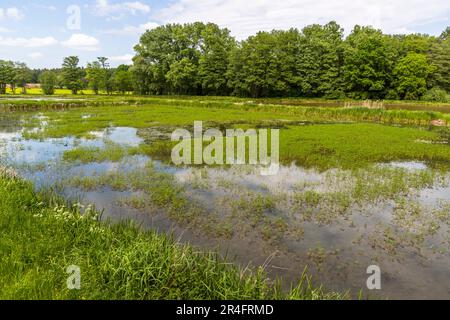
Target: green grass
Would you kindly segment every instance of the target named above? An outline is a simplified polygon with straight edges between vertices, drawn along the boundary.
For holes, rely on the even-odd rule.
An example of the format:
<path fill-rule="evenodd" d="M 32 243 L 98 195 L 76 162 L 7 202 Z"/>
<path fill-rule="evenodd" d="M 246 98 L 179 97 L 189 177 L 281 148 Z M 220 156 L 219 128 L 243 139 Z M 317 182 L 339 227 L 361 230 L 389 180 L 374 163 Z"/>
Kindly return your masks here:
<path fill-rule="evenodd" d="M 91 208 L 85 209 L 84 215 L 80 215 L 81 205 L 66 206 L 58 199 L 47 194 L 36 194 L 31 184 L 14 177 L 2 170 L 0 177 L 0 191 L 3 195 L 0 204 L 0 248 L 2 253 L 0 267 L 0 299 L 7 299 L 335 299 L 345 297 L 338 294 L 325 292 L 320 288 L 313 288 L 304 274 L 299 285 L 288 292 L 283 292 L 277 284 L 269 281 L 262 270 L 244 271 L 220 259 L 216 254 L 196 252 L 191 246 L 178 244 L 171 239 L 153 232 L 141 231 L 131 224 L 115 224 L 99 223 L 97 213 Z M 67 277 L 66 268 L 74 264 L 81 268 L 81 290 L 68 290 L 66 286 Z"/>
<path fill-rule="evenodd" d="M 227 128 L 261 128 L 268 127 L 281 129 L 281 161 L 287 164 L 293 162 L 306 167 L 315 167 L 322 170 L 334 167 L 350 168 L 363 166 L 369 163 L 397 160 L 414 160 L 449 163 L 450 159 L 448 148 L 449 127 L 428 131 L 432 120 L 441 119 L 449 122 L 450 115 L 437 112 L 424 111 L 391 110 L 360 108 L 326 108 L 257 104 L 253 102 L 241 104 L 237 98 L 204 98 L 110 97 L 101 97 L 92 102 L 81 100 L 85 107 L 66 110 L 42 111 L 42 115 L 48 118 L 48 125 L 42 127 L 41 120 L 32 114 L 22 113 L 22 123 L 26 129 L 23 137 L 39 139 L 50 137 L 90 137 L 90 132 L 105 129 L 112 126 L 131 127 L 147 130 L 152 127 L 163 128 L 169 132 L 180 127 L 191 128 L 195 121 L 204 121 L 204 127 Z M 128 154 L 143 154 L 168 159 L 171 153 L 172 143 L 154 142 L 149 145 L 144 145 L 127 151 L 120 148 L 110 148 L 106 150 L 82 148 L 68 152 L 65 156 L 67 160 L 79 159 L 84 162 L 118 159 Z M 394 127 L 397 125 L 415 126 L 407 128 Z M 447 142 L 447 144 L 435 144 L 426 142 Z M 300 123 L 315 124 L 305 126 Z M 39 126 L 42 130 L 32 130 Z"/>
<path fill-rule="evenodd" d="M 286 164 L 293 162 L 305 167 L 313 167 L 323 170 L 335 167 L 345 168 L 362 167 L 370 163 L 387 162 L 397 160 L 417 160 L 445 164 L 450 162 L 449 141 L 450 127 L 434 128 L 428 126 L 432 120 L 439 119 L 449 121 L 450 115 L 437 112 L 425 111 L 391 110 L 360 108 L 330 108 L 291 106 L 262 104 L 237 98 L 215 97 L 109 97 L 101 96 L 92 100 L 79 100 L 85 107 L 76 107 L 65 110 L 49 110 L 40 112 L 46 117 L 48 125 L 42 126 L 41 120 L 34 113 L 13 112 L 21 115 L 21 122 L 25 127 L 25 137 L 40 139 L 50 137 L 91 137 L 90 132 L 116 126 L 137 128 L 144 139 L 150 143 L 126 150 L 118 146 L 109 146 L 105 149 L 93 148 L 79 148 L 65 153 L 65 159 L 71 161 L 77 159 L 84 162 L 111 160 L 115 161 L 127 155 L 142 154 L 168 160 L 174 144 L 166 141 L 154 141 L 147 137 L 145 132 L 152 128 L 163 128 L 166 133 L 180 127 L 191 129 L 194 121 L 204 120 L 204 127 L 227 128 L 280 128 L 281 132 L 280 149 L 281 161 Z M 39 103 L 52 105 L 49 101 Z M 39 127 L 43 130 L 32 130 Z M 27 101 L 31 105 L 36 102 Z"/>
<path fill-rule="evenodd" d="M 64 89 L 56 89 L 55 94 L 48 97 L 63 97 L 69 99 L 88 98 L 102 99 L 114 97 L 138 97 L 142 99 L 155 100 L 153 99 L 164 100 L 191 101 L 212 102 L 217 102 L 221 103 L 228 102 L 243 104 L 247 105 L 258 104 L 283 105 L 294 106 L 315 106 L 342 107 L 348 105 L 362 105 L 368 101 L 356 100 L 348 98 L 342 99 L 308 98 L 293 97 L 277 98 L 243 98 L 228 96 L 162 96 L 140 96 L 129 93 L 125 95 L 119 94 L 108 95 L 101 91 L 99 95 L 95 95 L 93 90 L 81 90 L 78 95 L 72 95 L 70 90 Z M 424 101 L 422 100 L 382 100 L 382 105 L 389 107 L 425 107 L 448 110 L 450 103 Z M 26 95 L 21 95 L 19 89 L 15 95 L 9 90 L 7 95 L 1 96 L 10 99 L 16 99 L 40 96 L 44 96 L 41 89 L 38 88 L 28 89 Z M 378 103 L 381 101 L 375 101 Z"/>
<path fill-rule="evenodd" d="M 63 153 L 62 160 L 70 162 L 90 163 L 94 162 L 98 163 L 108 161 L 117 162 L 128 156 L 141 155 L 145 155 L 160 159 L 167 160 L 171 155 L 172 147 L 176 144 L 169 141 L 156 141 L 150 144 L 142 144 L 138 146 L 130 147 L 124 146 L 107 140 L 104 148 L 96 147 L 76 147 Z"/>
<path fill-rule="evenodd" d="M 450 149 L 448 144 L 432 143 L 441 141 L 442 137 L 439 133 L 418 128 L 398 127 L 384 125 L 359 123 L 357 124 L 336 124 L 303 126 L 291 127 L 287 130 L 282 130 L 280 138 L 280 152 L 282 160 L 287 163 L 292 161 L 303 167 L 315 167 L 320 169 L 339 168 L 348 169 L 362 167 L 372 163 L 396 161 L 422 161 L 450 164 Z"/>
<path fill-rule="evenodd" d="M 98 162 L 111 161 L 119 161 L 130 153 L 127 150 L 127 149 L 115 143 L 111 142 L 107 142 L 104 148 L 94 147 L 80 147 L 74 148 L 63 153 L 63 160 L 68 161 L 78 161 L 84 163 Z"/>
<path fill-rule="evenodd" d="M 293 122 L 312 121 L 318 122 L 355 121 L 423 125 L 429 125 L 432 120 L 441 119 L 449 123 L 450 115 L 438 112 L 428 111 L 426 105 L 422 111 L 372 109 L 355 106 L 350 108 L 311 107 L 260 103 L 256 101 L 248 101 L 236 98 L 225 98 L 195 97 L 187 98 L 123 96 L 110 96 L 90 97 L 86 99 L 76 98 L 70 100 L 66 101 L 30 101 L 17 99 L 0 101 L 0 110 L 7 111 L 21 111 L 26 110 L 43 111 L 44 115 L 58 122 L 53 124 L 43 132 L 43 136 L 56 137 L 67 135 L 84 135 L 88 130 L 106 128 L 111 124 L 118 126 L 134 126 L 138 128 L 144 128 L 157 125 L 170 125 L 177 126 L 192 125 L 195 120 L 227 124 L 274 124 L 282 125 L 289 121 Z M 92 118 L 84 119 L 82 127 L 76 125 L 84 114 L 90 114 Z"/>
<path fill-rule="evenodd" d="M 423 161 L 433 165 L 449 166 L 450 162 L 450 151 L 447 138 L 440 131 L 414 127 L 398 127 L 378 124 L 357 123 L 353 124 L 322 124 L 299 126 L 290 126 L 281 129 L 280 142 L 280 158 L 281 162 L 288 165 L 293 162 L 300 166 L 322 170 L 333 168 L 339 168 L 348 169 L 365 167 L 370 164 L 397 161 Z M 64 152 L 63 160 L 87 162 L 117 161 L 127 156 L 139 154 L 146 155 L 169 162 L 172 148 L 176 143 L 169 141 L 157 141 L 135 147 L 125 147 L 111 143 L 107 143 L 105 148 L 80 147 Z"/>

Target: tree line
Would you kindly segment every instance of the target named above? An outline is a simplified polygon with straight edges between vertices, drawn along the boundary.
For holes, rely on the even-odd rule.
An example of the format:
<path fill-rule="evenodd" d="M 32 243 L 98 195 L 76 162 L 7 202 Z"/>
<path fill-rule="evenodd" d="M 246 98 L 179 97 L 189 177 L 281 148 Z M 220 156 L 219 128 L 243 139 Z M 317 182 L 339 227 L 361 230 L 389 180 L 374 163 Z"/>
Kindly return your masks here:
<path fill-rule="evenodd" d="M 89 87 L 97 94 L 101 91 L 110 94 L 114 92 L 165 95 L 169 94 L 188 95 L 231 95 L 247 97 L 310 97 L 370 99 L 397 99 L 447 101 L 450 90 L 450 26 L 438 37 L 423 34 L 397 35 L 384 34 L 379 30 L 365 26 L 356 26 L 348 36 L 344 36 L 344 31 L 335 21 L 324 25 L 313 24 L 302 29 L 276 30 L 269 32 L 260 32 L 242 41 L 237 41 L 226 28 L 221 28 L 215 24 L 198 22 L 186 24 L 169 24 L 144 32 L 135 48 L 136 53 L 131 66 L 122 65 L 117 68 L 110 68 L 107 57 L 100 57 L 83 67 L 79 67 L 79 58 L 75 56 L 65 57 L 61 69 L 47 70 L 30 70 L 25 64 L 0 60 L 0 94 L 5 93 L 8 84 L 15 93 L 16 88 L 22 88 L 22 93 L 26 93 L 26 84 L 30 81 L 40 83 L 45 94 L 53 94 L 55 88 L 67 88 L 74 94 Z"/>
<path fill-rule="evenodd" d="M 6 94 L 8 85 L 14 95 L 19 87 L 21 89 L 21 94 L 27 94 L 27 84 L 32 83 L 34 84 L 39 83 L 44 94 L 51 95 L 55 93 L 55 89 L 60 88 L 65 88 L 70 90 L 74 94 L 78 94 L 80 90 L 92 89 L 96 95 L 101 91 L 111 94 L 115 92 L 125 93 L 133 90 L 133 78 L 130 70 L 130 66 L 122 65 L 116 68 L 110 68 L 107 57 L 98 57 L 95 61 L 88 63 L 86 67 L 79 67 L 79 58 L 76 56 L 65 57 L 61 68 L 57 69 L 31 69 L 27 67 L 25 63 L 0 60 L 0 94 Z"/>
<path fill-rule="evenodd" d="M 137 47 L 132 69 L 136 90 L 141 94 L 231 95 L 254 97 L 311 97 L 373 99 L 416 99 L 425 98 L 433 100 L 446 99 L 450 88 L 450 27 L 438 37 L 422 34 L 400 35 L 389 35 L 371 27 L 356 26 L 348 36 L 344 37 L 344 31 L 335 21 L 324 25 L 313 24 L 302 29 L 276 30 L 269 32 L 259 32 L 243 41 L 236 41 L 227 29 L 220 28 L 216 25 L 197 22 L 190 24 L 170 24 L 150 30 L 143 34 Z"/>

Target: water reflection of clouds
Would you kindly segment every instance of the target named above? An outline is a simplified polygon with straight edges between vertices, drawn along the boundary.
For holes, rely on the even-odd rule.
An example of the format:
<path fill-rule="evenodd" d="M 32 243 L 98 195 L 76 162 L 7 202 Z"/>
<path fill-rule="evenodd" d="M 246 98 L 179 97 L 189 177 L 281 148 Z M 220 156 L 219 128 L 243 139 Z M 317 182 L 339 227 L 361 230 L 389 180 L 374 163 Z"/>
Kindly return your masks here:
<path fill-rule="evenodd" d="M 299 184 L 305 183 L 312 184 L 319 184 L 324 181 L 326 177 L 326 173 L 320 173 L 311 169 L 304 169 L 293 164 L 290 166 L 281 166 L 279 171 L 276 175 L 268 176 L 261 175 L 257 167 L 243 166 L 237 166 L 229 168 L 208 168 L 208 181 L 219 181 L 228 180 L 239 185 L 246 187 L 253 190 L 266 190 L 272 193 L 276 193 L 281 191 L 285 191 L 295 190 Z M 174 176 L 179 182 L 186 183 L 192 180 L 195 176 L 200 174 L 199 169 L 191 168 L 186 168 L 174 172 Z"/>
<path fill-rule="evenodd" d="M 137 146 L 143 142 L 143 139 L 138 136 L 137 134 L 137 130 L 136 128 L 124 127 L 114 127 L 116 128 L 106 130 L 106 138 L 111 141 L 115 143 L 132 146 Z"/>
<path fill-rule="evenodd" d="M 402 162 L 395 161 L 384 165 L 386 165 L 392 167 L 405 169 L 410 170 L 425 170 L 429 167 L 424 163 L 419 161 L 406 161 Z"/>
<path fill-rule="evenodd" d="M 54 161 L 60 159 L 63 153 L 75 147 L 103 147 L 106 140 L 122 145 L 133 146 L 137 146 L 144 141 L 137 135 L 137 129 L 133 128 L 119 127 L 91 133 L 95 138 L 91 139 L 67 137 L 63 138 L 52 138 L 39 140 L 33 139 L 24 139 L 22 135 L 22 130 L 14 132 L 0 132 L 0 147 L 2 155 L 12 162 L 18 164 L 33 164 L 43 162 Z"/>

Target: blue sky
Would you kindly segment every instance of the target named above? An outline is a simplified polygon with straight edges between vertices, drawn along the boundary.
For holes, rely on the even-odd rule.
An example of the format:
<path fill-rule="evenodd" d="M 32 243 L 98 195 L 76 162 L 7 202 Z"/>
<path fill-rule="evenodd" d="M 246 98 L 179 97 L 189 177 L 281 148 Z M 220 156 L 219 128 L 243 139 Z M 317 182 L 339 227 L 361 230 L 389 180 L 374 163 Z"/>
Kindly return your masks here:
<path fill-rule="evenodd" d="M 31 67 L 59 67 L 64 56 L 78 55 L 83 65 L 99 56 L 109 56 L 112 65 L 128 63 L 134 52 L 133 47 L 138 41 L 141 33 L 162 24 L 173 22 L 183 23 L 196 21 L 213 22 L 230 29 L 238 39 L 243 39 L 260 30 L 299 28 L 312 23 L 326 23 L 331 20 L 335 20 L 345 28 L 347 34 L 355 24 L 373 25 L 387 33 L 426 33 L 438 35 L 450 24 L 450 1 L 446 0 L 299 0 L 172 0 L 80 0 L 43 0 L 39 1 L 27 0 L 0 0 L 0 59 L 5 59 L 25 62 Z"/>

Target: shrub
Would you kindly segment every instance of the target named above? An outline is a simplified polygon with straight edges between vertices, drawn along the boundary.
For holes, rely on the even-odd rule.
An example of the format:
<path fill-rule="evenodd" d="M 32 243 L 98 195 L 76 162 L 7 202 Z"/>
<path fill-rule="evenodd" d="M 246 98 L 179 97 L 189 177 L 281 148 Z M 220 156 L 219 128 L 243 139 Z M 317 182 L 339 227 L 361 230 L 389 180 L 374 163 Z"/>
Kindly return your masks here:
<path fill-rule="evenodd" d="M 55 73 L 50 71 L 47 71 L 42 74 L 40 79 L 41 85 L 42 90 L 45 95 L 53 95 L 54 93 L 55 88 L 57 80 Z"/>
<path fill-rule="evenodd" d="M 400 97 L 396 90 L 390 89 L 392 90 L 389 90 L 385 97 L 385 99 L 390 100 L 399 100 L 400 98 Z"/>
<path fill-rule="evenodd" d="M 449 102 L 450 100 L 446 91 L 445 90 L 438 87 L 433 87 L 432 89 L 428 90 L 426 94 L 422 97 L 422 100 L 428 101 L 441 102 Z"/>

